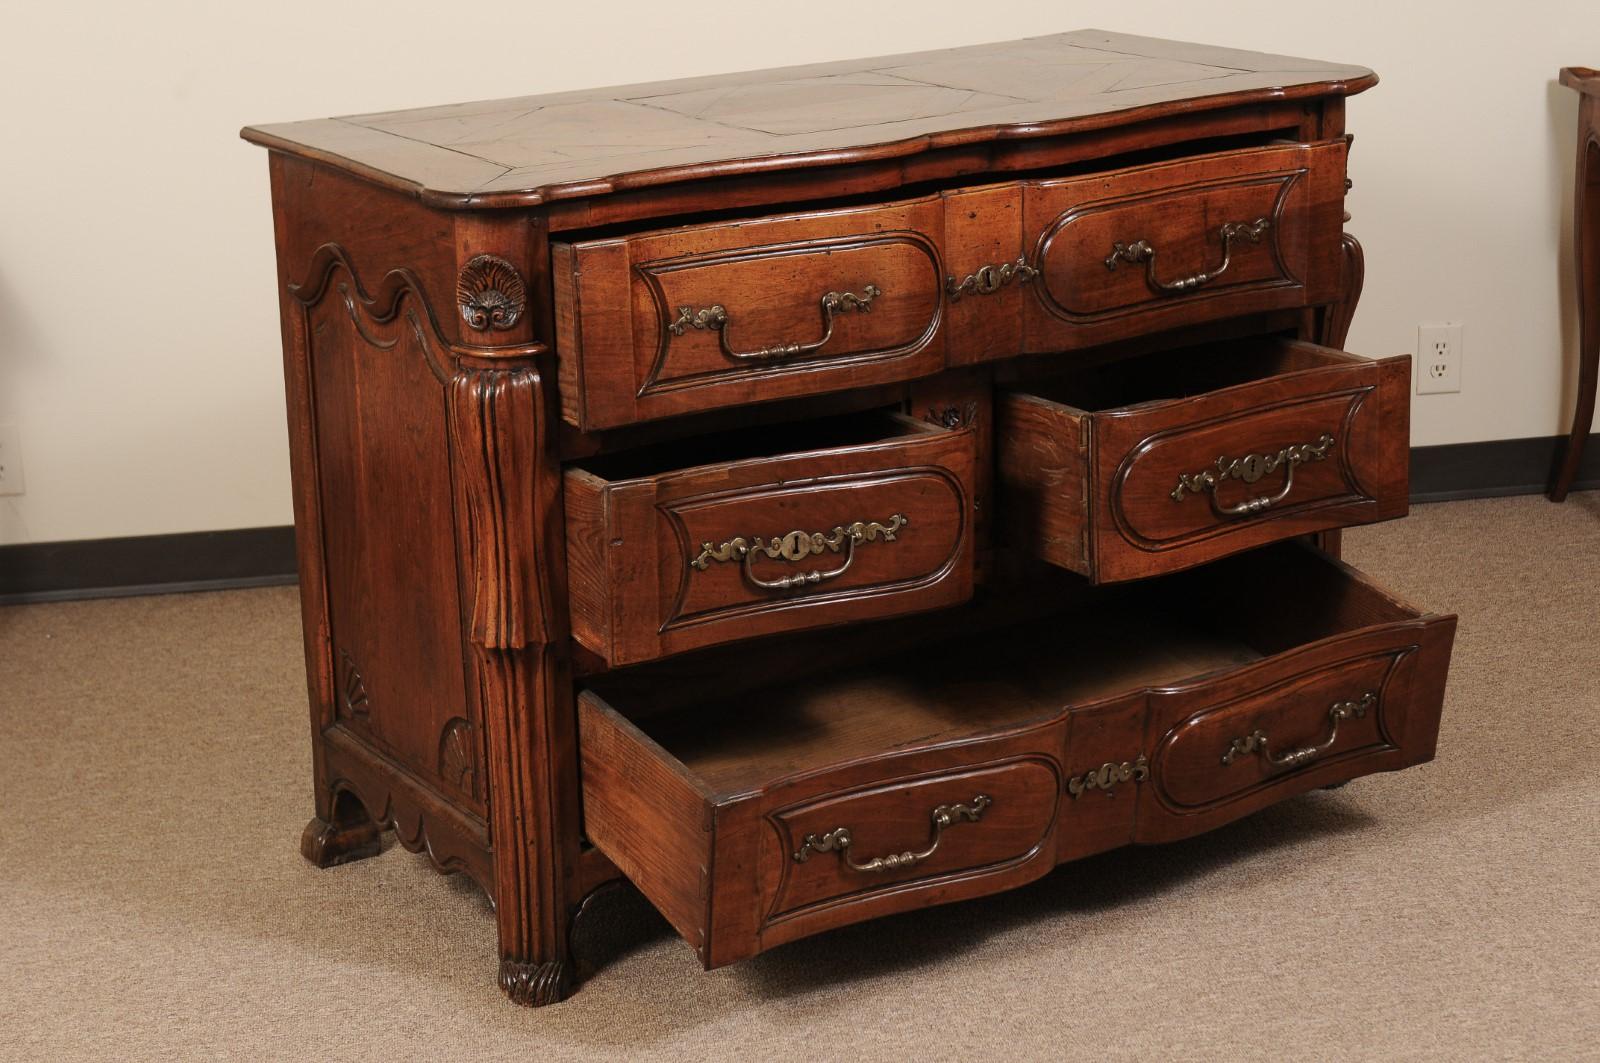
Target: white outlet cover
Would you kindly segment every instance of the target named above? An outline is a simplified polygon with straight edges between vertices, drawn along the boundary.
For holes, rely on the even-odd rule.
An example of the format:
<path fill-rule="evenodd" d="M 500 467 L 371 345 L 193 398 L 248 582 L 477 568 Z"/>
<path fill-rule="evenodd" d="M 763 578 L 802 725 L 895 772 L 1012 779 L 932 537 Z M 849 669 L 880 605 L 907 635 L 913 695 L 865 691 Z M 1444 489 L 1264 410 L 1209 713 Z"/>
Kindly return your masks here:
<path fill-rule="evenodd" d="M 1461 392 L 1462 366 L 1464 352 L 1463 323 L 1446 321 L 1419 324 L 1414 368 L 1417 395 L 1456 393 Z"/>

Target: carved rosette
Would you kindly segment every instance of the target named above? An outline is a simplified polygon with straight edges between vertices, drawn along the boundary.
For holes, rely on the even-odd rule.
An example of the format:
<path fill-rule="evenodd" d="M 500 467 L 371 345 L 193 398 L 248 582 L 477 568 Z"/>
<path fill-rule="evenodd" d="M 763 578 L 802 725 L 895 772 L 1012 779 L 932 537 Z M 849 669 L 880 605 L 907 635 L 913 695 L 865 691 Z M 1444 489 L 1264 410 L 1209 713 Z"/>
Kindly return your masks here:
<path fill-rule="evenodd" d="M 527 307 L 526 286 L 520 272 L 509 262 L 497 256 L 481 254 L 469 260 L 458 275 L 457 298 L 459 310 L 466 325 L 477 331 L 499 331 L 513 328 Z"/>

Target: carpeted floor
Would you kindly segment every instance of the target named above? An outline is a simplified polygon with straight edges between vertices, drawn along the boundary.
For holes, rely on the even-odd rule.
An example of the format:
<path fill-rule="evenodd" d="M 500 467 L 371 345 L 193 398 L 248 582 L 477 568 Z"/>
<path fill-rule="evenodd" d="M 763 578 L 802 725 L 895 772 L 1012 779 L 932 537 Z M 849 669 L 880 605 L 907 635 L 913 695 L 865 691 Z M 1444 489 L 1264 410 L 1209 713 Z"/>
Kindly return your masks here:
<path fill-rule="evenodd" d="M 696 1059 L 1600 1059 L 1600 493 L 1555 506 L 1535 497 L 1421 506 L 1404 522 L 1348 533 L 1347 556 L 1414 602 L 1462 616 L 1437 762 L 1312 794 L 1186 844 L 1118 852 L 1074 865 L 1015 893 L 838 931 L 708 974 L 658 920 L 621 904 L 625 948 L 565 1005 L 530 1012 L 507 1005 L 493 984 L 493 917 L 476 889 L 393 845 L 376 859 L 319 873 L 299 858 L 296 841 L 312 807 L 296 594 L 292 588 L 0 608 L 0 1059 Z"/>

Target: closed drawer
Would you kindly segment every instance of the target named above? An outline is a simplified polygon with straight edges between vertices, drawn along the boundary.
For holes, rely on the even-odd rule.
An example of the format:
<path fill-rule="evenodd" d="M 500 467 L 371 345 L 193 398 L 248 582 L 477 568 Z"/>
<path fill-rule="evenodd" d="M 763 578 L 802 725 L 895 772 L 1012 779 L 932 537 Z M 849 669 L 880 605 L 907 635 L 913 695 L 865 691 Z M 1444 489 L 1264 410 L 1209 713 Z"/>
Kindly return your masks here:
<path fill-rule="evenodd" d="M 573 634 L 612 666 L 637 662 L 719 642 L 924 610 L 961 602 L 971 595 L 973 576 L 972 516 L 975 439 L 973 429 L 949 430 L 893 413 L 872 413 L 704 438 L 568 468 L 564 483 Z"/>
<path fill-rule="evenodd" d="M 1079 348 L 1241 315 L 1330 303 L 1338 297 L 1347 144 L 1341 141 L 1244 149 L 1098 174 L 957 190 L 946 195 L 950 361 L 957 363 Z"/>
<path fill-rule="evenodd" d="M 1000 394 L 996 402 L 996 439 L 1001 535 L 1010 544 L 1099 582 L 1131 579 L 1172 571 L 1290 536 L 1402 516 L 1408 508 L 1409 358 L 1402 356 L 1375 361 L 1297 341 L 1254 340 L 1169 352 L 1080 372 Z"/>
<path fill-rule="evenodd" d="M 1281 544 L 1197 570 L 1135 585 L 1091 587 L 1064 576 L 1039 584 L 1034 595 L 872 631 L 879 654 L 865 660 L 844 632 L 808 636 L 772 658 L 657 665 L 596 680 L 578 699 L 585 832 L 713 967 L 842 924 L 1008 889 L 1043 875 L 1058 863 L 1136 841 L 1169 840 L 1206 830 L 1306 790 L 1429 760 L 1434 752 L 1455 621 L 1399 602 L 1350 568 L 1298 544 Z M 717 675 L 718 694 L 685 694 L 670 680 Z M 804 659 L 838 666 L 795 671 Z"/>
<path fill-rule="evenodd" d="M 939 198 L 929 197 L 904 203 L 804 213 L 552 245 L 563 415 L 585 431 L 714 408 L 908 380 L 943 368 L 941 231 L 943 216 Z"/>

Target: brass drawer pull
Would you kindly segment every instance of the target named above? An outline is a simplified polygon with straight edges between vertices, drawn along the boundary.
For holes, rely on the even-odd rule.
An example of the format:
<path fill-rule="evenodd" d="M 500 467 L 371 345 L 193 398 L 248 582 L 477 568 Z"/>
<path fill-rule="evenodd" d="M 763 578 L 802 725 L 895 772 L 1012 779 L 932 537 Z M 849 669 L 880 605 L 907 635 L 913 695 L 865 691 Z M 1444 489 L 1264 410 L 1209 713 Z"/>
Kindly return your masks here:
<path fill-rule="evenodd" d="M 836 317 L 842 311 L 870 312 L 873 299 L 883 294 L 879 287 L 869 283 L 864 287 L 862 296 L 847 292 L 830 291 L 823 295 L 820 301 L 824 330 L 820 338 L 809 343 L 783 343 L 747 351 L 734 351 L 727 336 L 731 317 L 724 306 L 717 304 L 697 310 L 687 306 L 679 306 L 679 317 L 667 326 L 674 336 L 682 336 L 687 328 L 717 331 L 722 351 L 727 358 L 744 361 L 780 359 L 805 355 L 818 350 L 828 343 L 833 334 Z"/>
<path fill-rule="evenodd" d="M 1367 692 L 1358 701 L 1340 701 L 1331 707 L 1328 714 L 1330 724 L 1327 736 L 1316 744 L 1293 749 L 1281 754 L 1270 753 L 1268 736 L 1259 729 L 1246 736 L 1235 739 L 1221 758 L 1224 765 L 1231 765 L 1237 757 L 1257 753 L 1273 767 L 1283 769 L 1298 767 L 1318 757 L 1333 747 L 1337 738 L 1341 721 L 1352 717 L 1362 718 L 1378 701 L 1376 693 Z"/>
<path fill-rule="evenodd" d="M 1100 789 L 1109 796 L 1118 782 L 1129 782 L 1142 783 L 1149 778 L 1148 758 L 1141 754 L 1133 761 L 1103 763 L 1100 768 L 1071 777 L 1067 783 L 1067 792 L 1075 800 L 1088 790 Z"/>
<path fill-rule="evenodd" d="M 1324 460 L 1333 446 L 1334 436 L 1325 433 L 1314 443 L 1290 445 L 1273 454 L 1250 453 L 1240 458 L 1218 457 L 1215 470 L 1204 470 L 1195 474 L 1180 474 L 1177 485 L 1169 496 L 1176 502 L 1183 502 L 1186 493 L 1198 494 L 1209 491 L 1212 509 L 1220 516 L 1229 517 L 1253 515 L 1282 502 L 1292 491 L 1295 468 L 1299 463 Z M 1271 495 L 1252 497 L 1233 505 L 1223 505 L 1218 501 L 1217 490 L 1222 482 L 1233 478 L 1250 485 L 1281 467 L 1285 468 L 1284 482 L 1279 490 Z"/>
<path fill-rule="evenodd" d="M 1038 270 L 1027 264 L 1025 257 L 1020 257 L 1014 262 L 1006 262 L 997 266 L 986 264 L 959 282 L 952 276 L 946 279 L 946 291 L 951 302 L 958 301 L 962 296 L 972 294 L 985 295 L 994 293 L 1012 282 L 1027 283 L 1038 275 Z"/>
<path fill-rule="evenodd" d="M 1221 276 L 1230 266 L 1234 239 L 1244 239 L 1256 245 L 1271 226 L 1270 218 L 1262 217 L 1252 223 L 1240 222 L 1224 223 L 1219 230 L 1223 251 L 1222 260 L 1215 268 L 1169 282 L 1161 282 L 1155 275 L 1156 248 L 1143 238 L 1127 245 L 1117 241 L 1104 263 L 1108 271 L 1114 270 L 1120 261 L 1136 264 L 1142 262 L 1146 263 L 1146 280 L 1149 287 L 1161 294 L 1179 294 L 1196 289 Z"/>
<path fill-rule="evenodd" d="M 844 863 L 854 871 L 871 873 L 895 871 L 911 867 L 932 856 L 939 847 L 944 830 L 963 821 L 978 822 L 993 800 L 987 795 L 979 794 L 968 804 L 939 805 L 931 811 L 932 833 L 928 847 L 920 852 L 907 851 L 873 858 L 863 863 L 857 863 L 849 854 L 852 838 L 849 827 L 840 827 L 820 835 L 808 834 L 793 857 L 796 862 L 805 863 L 813 852 L 837 851 Z"/>
<path fill-rule="evenodd" d="M 857 521 L 847 525 L 836 526 L 829 533 L 796 531 L 769 539 L 736 537 L 718 545 L 708 542 L 703 543 L 701 553 L 689 561 L 691 567 L 704 572 L 711 562 L 743 561 L 744 577 L 753 585 L 764 590 L 784 590 L 823 582 L 843 575 L 853 562 L 855 548 L 860 544 L 881 539 L 887 542 L 896 542 L 896 533 L 910 522 L 908 518 L 896 512 L 886 523 Z M 796 562 L 828 552 L 838 554 L 842 549 L 844 553 L 844 562 L 830 570 L 811 570 L 775 579 L 764 579 L 755 573 L 753 564 L 758 554 L 773 560 Z"/>

